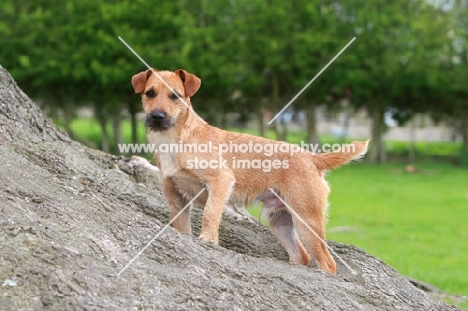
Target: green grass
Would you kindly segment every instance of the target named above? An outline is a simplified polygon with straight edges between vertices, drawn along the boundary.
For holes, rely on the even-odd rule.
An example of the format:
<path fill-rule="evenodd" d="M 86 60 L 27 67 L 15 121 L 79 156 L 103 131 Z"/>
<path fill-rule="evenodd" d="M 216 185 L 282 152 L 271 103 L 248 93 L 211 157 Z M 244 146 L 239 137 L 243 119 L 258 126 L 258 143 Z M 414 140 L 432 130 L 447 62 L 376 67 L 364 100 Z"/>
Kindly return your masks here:
<path fill-rule="evenodd" d="M 328 234 L 328 238 L 334 240 L 359 246 L 393 266 L 401 273 L 435 285 L 447 292 L 468 295 L 468 227 L 466 222 L 468 218 L 468 170 L 441 164 L 418 165 L 419 171 L 414 174 L 405 173 L 403 165 L 384 165 L 380 166 L 355 164 L 340 169 L 330 174 L 328 180 L 332 188 L 329 228 L 340 226 L 356 227 L 355 231 Z"/>

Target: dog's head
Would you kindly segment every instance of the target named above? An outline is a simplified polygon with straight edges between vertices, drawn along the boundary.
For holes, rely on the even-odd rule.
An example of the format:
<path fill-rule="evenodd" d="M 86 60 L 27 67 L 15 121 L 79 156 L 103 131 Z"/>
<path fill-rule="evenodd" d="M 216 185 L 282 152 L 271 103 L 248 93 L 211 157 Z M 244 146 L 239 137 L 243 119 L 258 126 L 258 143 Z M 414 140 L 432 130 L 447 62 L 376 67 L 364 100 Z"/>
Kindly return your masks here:
<path fill-rule="evenodd" d="M 189 113 L 190 99 L 197 91 L 201 84 L 201 80 L 194 75 L 184 70 L 180 69 L 174 72 L 168 71 L 157 71 L 153 69 L 140 72 L 132 77 L 132 83 L 135 93 L 142 93 L 142 98 L 143 108 L 146 114 L 146 125 L 150 130 L 157 131 L 162 131 L 167 130 L 175 126 L 177 122 L 187 113 Z"/>

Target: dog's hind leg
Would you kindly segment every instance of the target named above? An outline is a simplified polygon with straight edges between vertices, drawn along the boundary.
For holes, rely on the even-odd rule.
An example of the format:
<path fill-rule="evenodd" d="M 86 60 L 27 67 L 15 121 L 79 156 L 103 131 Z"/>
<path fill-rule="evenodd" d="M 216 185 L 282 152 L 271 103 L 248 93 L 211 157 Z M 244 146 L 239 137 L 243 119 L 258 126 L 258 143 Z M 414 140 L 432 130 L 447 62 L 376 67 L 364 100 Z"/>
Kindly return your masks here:
<path fill-rule="evenodd" d="M 311 197 L 294 196 L 290 198 L 285 198 L 285 200 L 294 210 L 297 214 L 307 225 L 307 226 L 300 220 L 296 217 L 293 217 L 293 223 L 301 240 L 304 242 L 306 249 L 312 253 L 318 264 L 319 268 L 334 274 L 336 273 L 336 264 L 333 258 L 329 252 L 325 243 L 325 224 L 326 220 L 325 213 L 327 202 L 326 198 L 317 196 Z"/>
<path fill-rule="evenodd" d="M 292 262 L 308 266 L 310 263 L 311 259 L 309 255 L 303 245 L 299 239 L 295 230 L 291 214 L 284 208 L 280 210 L 272 212 L 267 215 L 270 228 L 279 241 L 281 245 L 285 248 L 288 253 L 289 257 L 289 261 Z"/>

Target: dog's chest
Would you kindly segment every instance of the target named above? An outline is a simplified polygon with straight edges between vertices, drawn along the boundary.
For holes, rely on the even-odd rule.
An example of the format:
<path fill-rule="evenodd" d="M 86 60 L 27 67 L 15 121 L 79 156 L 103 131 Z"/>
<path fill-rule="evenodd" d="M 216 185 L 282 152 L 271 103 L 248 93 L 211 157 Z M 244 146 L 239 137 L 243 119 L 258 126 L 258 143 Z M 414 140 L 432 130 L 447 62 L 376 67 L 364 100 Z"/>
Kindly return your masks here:
<path fill-rule="evenodd" d="M 163 176 L 164 177 L 169 177 L 175 175 L 180 169 L 177 160 L 177 153 L 173 152 L 169 152 L 171 144 L 176 144 L 176 137 L 171 133 L 167 132 L 149 132 L 147 135 L 148 141 L 154 145 L 156 157 L 158 161 L 158 165 Z"/>
<path fill-rule="evenodd" d="M 179 170 L 179 166 L 177 162 L 176 156 L 173 154 L 158 154 L 157 156 L 160 167 L 160 169 L 164 177 L 167 177 L 175 175 Z"/>

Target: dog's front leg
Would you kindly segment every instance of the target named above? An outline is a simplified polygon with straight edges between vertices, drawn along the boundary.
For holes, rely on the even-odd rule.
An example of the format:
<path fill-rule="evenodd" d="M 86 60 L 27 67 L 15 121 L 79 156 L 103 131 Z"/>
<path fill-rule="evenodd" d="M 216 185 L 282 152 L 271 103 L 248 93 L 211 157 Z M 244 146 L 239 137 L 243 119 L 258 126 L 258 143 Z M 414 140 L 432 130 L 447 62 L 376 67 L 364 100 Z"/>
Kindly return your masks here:
<path fill-rule="evenodd" d="M 169 205 L 170 219 L 173 220 L 175 216 L 179 213 L 188 202 L 180 193 L 176 191 L 175 185 L 171 178 L 164 178 L 162 184 L 164 193 Z M 188 207 L 174 220 L 172 224 L 175 229 L 182 233 L 191 234 L 190 208 Z"/>
<path fill-rule="evenodd" d="M 235 180 L 233 176 L 229 174 L 225 174 L 225 175 L 215 179 L 206 184 L 208 192 L 207 202 L 204 209 L 200 238 L 214 244 L 218 244 L 218 232 L 222 214 L 225 205 L 230 195 L 235 182 Z"/>

